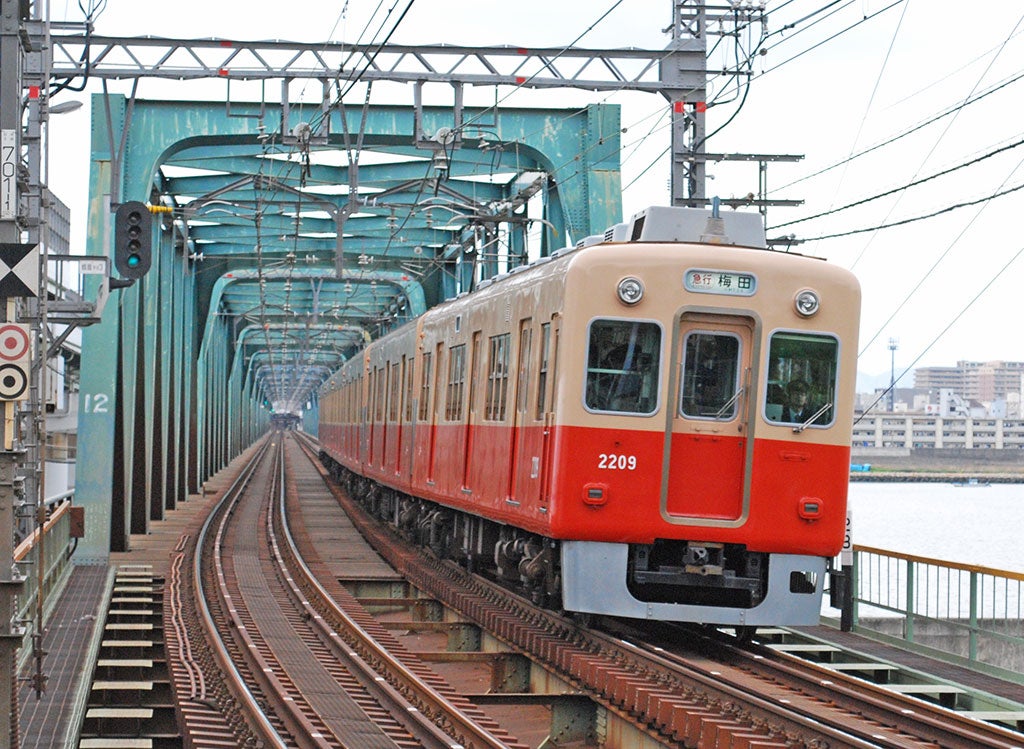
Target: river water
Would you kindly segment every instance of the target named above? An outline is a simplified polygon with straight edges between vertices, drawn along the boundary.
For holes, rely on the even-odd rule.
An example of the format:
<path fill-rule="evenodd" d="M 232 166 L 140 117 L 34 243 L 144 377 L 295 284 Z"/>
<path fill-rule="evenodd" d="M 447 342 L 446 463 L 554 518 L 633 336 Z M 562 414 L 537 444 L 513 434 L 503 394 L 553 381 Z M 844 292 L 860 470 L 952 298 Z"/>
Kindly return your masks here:
<path fill-rule="evenodd" d="M 849 495 L 849 506 L 852 511 L 853 543 L 963 564 L 980 565 L 1024 574 L 1024 484 L 994 484 L 987 486 L 959 486 L 937 483 L 892 483 L 851 481 Z"/>

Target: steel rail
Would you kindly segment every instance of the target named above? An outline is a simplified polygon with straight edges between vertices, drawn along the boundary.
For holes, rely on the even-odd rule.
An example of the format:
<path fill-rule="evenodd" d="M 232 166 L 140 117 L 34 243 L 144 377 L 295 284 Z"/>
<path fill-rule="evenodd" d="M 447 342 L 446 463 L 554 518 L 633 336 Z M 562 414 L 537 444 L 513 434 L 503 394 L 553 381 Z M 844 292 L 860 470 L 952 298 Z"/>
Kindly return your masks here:
<path fill-rule="evenodd" d="M 672 651 L 669 646 L 630 641 L 620 638 L 615 641 L 655 663 L 686 670 L 688 676 L 727 694 L 778 714 L 787 713 L 822 729 L 838 738 L 844 735 L 857 746 L 902 749 L 911 740 L 948 749 L 971 749 L 980 745 L 997 749 L 1022 749 L 1021 736 L 1007 729 L 971 720 L 936 705 L 887 690 L 883 687 L 765 647 L 746 649 L 715 638 L 700 637 L 702 642 L 710 642 L 719 653 L 708 653 L 706 645 L 702 646 L 703 658 L 715 661 L 709 668 L 694 663 L 692 654 Z M 768 697 L 752 696 L 751 688 L 743 679 L 726 674 L 725 668 L 741 669 L 750 676 L 774 688 L 792 691 L 792 696 L 782 705 Z M 698 637 L 687 631 L 686 637 L 694 641 Z M 820 709 L 830 703 L 836 707 Z"/>
<path fill-rule="evenodd" d="M 231 523 L 243 499 L 252 499 L 251 495 L 238 494 L 226 513 L 221 513 L 214 544 L 214 563 L 218 584 L 218 593 L 227 611 L 227 616 L 240 645 L 245 658 L 249 661 L 250 677 L 264 692 L 265 699 L 273 706 L 274 716 L 284 724 L 292 738 L 291 746 L 314 749 L 328 749 L 332 747 L 348 747 L 341 738 L 331 733 L 313 706 L 303 698 L 299 686 L 285 670 L 256 624 L 256 613 L 247 604 L 241 594 L 236 602 L 233 593 L 240 592 L 228 582 L 238 574 L 228 570 L 227 561 L 233 558 L 234 554 L 226 554 Z M 263 498 L 272 501 L 279 475 L 276 469 L 283 460 L 283 444 L 272 439 L 268 441 L 273 450 L 262 453 L 255 462 L 254 477 L 269 459 L 269 486 L 260 492 Z"/>
<path fill-rule="evenodd" d="M 219 667 L 227 677 L 228 688 L 240 703 L 246 715 L 250 718 L 253 729 L 271 747 L 278 749 L 287 749 L 289 745 L 272 724 L 262 709 L 259 701 L 249 688 L 230 655 L 226 644 L 221 637 L 209 607 L 202 571 L 202 552 L 212 527 L 221 510 L 236 502 L 254 475 L 259 461 L 269 448 L 270 442 L 265 439 L 258 452 L 228 488 L 204 522 L 198 535 L 193 564 L 193 583 L 196 588 L 196 604 L 199 610 L 200 620 Z"/>
<path fill-rule="evenodd" d="M 753 653 L 738 647 L 734 652 L 747 659 L 756 659 L 758 668 L 770 667 L 783 678 L 801 682 L 810 690 L 834 700 L 841 699 L 852 704 L 855 712 L 879 720 L 892 719 L 902 730 L 945 747 L 972 747 L 982 745 L 996 749 L 1022 749 L 1024 739 L 1019 732 L 967 717 L 955 711 L 911 696 L 898 693 L 881 685 L 857 678 L 816 663 L 765 647 Z"/>
<path fill-rule="evenodd" d="M 507 744 L 480 726 L 443 695 L 433 688 L 377 643 L 376 639 L 331 598 L 329 593 L 325 590 L 304 560 L 288 525 L 284 502 L 285 498 L 282 494 L 280 512 L 285 538 L 296 567 L 304 582 L 313 589 L 327 607 L 330 614 L 358 639 L 360 645 L 374 654 L 386 667 L 387 672 L 395 676 L 403 688 L 410 690 L 414 694 L 417 710 L 426 715 L 445 714 L 462 736 L 471 738 L 473 747 L 496 749 L 503 749 Z M 315 459 L 308 445 L 296 438 L 296 443 L 311 462 Z M 323 623 L 317 614 L 317 621 Z"/>

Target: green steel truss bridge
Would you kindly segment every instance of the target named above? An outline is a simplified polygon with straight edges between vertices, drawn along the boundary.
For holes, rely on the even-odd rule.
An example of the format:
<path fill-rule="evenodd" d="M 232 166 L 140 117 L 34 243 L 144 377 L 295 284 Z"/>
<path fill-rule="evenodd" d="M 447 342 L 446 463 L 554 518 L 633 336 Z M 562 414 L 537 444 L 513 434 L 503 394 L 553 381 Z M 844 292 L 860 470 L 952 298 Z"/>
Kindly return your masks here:
<path fill-rule="evenodd" d="M 101 561 L 186 498 L 263 432 L 275 413 L 315 422 L 318 385 L 368 341 L 490 278 L 622 220 L 619 107 L 601 102 L 571 110 L 463 106 L 464 89 L 476 85 L 659 93 L 673 110 L 673 202 L 702 202 L 704 155 L 689 146 L 704 139 L 705 40 L 692 32 L 704 14 L 673 2 L 677 21 L 670 46 L 660 50 L 519 49 L 446 46 L 380 48 L 206 39 L 107 38 L 65 29 L 47 29 L 52 54 L 49 81 L 102 81 L 103 93 L 93 93 L 87 253 L 113 258 L 116 207 L 132 200 L 154 206 L 151 270 L 129 287 L 112 288 L 99 276 L 86 276 L 85 298 L 107 299 L 99 321 L 83 328 L 76 503 L 86 506 L 87 528 L 77 558 Z M 225 81 L 219 101 L 151 100 L 108 91 L 108 81 L 146 78 L 185 81 L 184 90 L 200 79 Z M 399 105 L 378 105 L 371 94 L 375 81 L 404 83 L 412 101 Z M 441 90 L 450 105 L 424 105 L 425 93 Z M 256 85 L 263 95 L 243 101 L 238 90 Z"/>

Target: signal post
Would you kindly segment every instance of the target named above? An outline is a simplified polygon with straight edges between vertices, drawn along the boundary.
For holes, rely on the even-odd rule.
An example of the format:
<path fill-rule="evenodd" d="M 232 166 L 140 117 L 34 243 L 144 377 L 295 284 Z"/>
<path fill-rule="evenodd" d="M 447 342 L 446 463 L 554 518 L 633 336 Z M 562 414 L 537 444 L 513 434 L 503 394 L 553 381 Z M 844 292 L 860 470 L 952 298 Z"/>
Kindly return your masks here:
<path fill-rule="evenodd" d="M 17 498 L 16 487 L 18 473 L 23 461 L 23 452 L 14 449 L 16 436 L 15 401 L 2 398 L 0 424 L 0 749 L 10 749 L 17 735 L 17 652 L 26 631 L 17 620 L 17 601 L 25 578 L 14 566 L 14 548 Z M 2 0 L 0 18 L 0 99 L 0 247 L 11 247 L 20 243 L 22 231 L 18 221 L 19 206 L 18 179 L 21 162 L 22 109 L 21 105 L 23 48 L 19 35 L 22 19 L 18 0 Z M 10 332 L 12 345 L 19 329 L 15 326 L 16 302 L 14 297 L 0 298 L 0 327 Z"/>

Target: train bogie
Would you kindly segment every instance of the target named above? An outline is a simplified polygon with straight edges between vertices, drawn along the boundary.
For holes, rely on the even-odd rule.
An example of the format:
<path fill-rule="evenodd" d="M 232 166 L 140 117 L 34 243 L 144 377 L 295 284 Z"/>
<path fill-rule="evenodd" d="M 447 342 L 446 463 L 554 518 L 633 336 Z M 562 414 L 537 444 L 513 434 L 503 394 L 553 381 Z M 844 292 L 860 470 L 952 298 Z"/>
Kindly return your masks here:
<path fill-rule="evenodd" d="M 374 343 L 330 381 L 321 396 L 321 442 L 332 461 L 414 502 L 427 538 L 446 555 L 488 566 L 496 576 L 577 611 L 734 624 L 807 623 L 816 619 L 827 558 L 837 553 L 844 536 L 859 293 L 853 276 L 818 259 L 729 244 L 718 219 L 691 208 L 640 215 L 627 230 L 641 242 L 597 242 L 481 285 L 476 292 L 440 305 L 406 327 Z M 704 241 L 678 241 L 679 226 L 708 225 Z M 744 217 L 734 232 L 751 243 L 751 217 Z"/>

